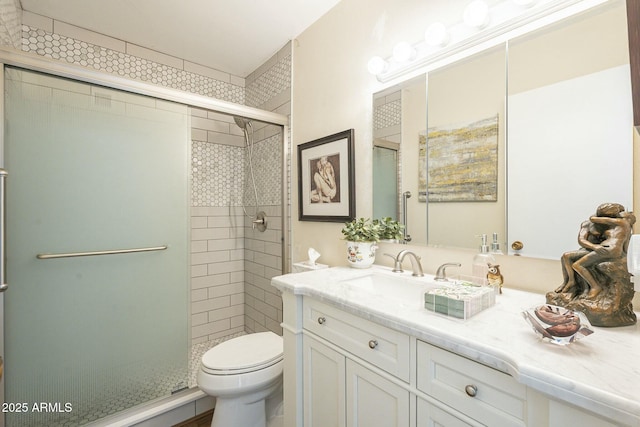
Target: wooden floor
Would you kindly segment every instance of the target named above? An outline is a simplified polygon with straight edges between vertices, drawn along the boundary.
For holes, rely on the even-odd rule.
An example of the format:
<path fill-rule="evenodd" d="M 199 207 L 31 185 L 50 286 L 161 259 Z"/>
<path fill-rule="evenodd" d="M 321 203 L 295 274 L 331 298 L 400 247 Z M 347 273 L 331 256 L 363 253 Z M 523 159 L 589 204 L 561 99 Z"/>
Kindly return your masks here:
<path fill-rule="evenodd" d="M 208 427 L 211 425 L 213 414 L 213 409 L 208 411 L 195 417 L 178 424 L 172 427 Z"/>

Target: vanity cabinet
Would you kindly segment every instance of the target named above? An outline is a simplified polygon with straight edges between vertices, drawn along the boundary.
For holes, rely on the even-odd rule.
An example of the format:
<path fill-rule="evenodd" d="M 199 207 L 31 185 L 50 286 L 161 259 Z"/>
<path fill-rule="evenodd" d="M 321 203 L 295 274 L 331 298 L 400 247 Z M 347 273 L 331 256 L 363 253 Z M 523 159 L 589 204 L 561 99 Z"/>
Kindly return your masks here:
<path fill-rule="evenodd" d="M 390 426 L 399 427 L 410 425 L 410 393 L 404 388 L 378 375 L 373 371 L 349 359 L 347 359 L 347 379 L 346 383 L 347 395 L 346 403 L 347 409 L 347 427 L 366 427 L 373 426 L 386 427 Z"/>
<path fill-rule="evenodd" d="M 304 426 L 315 427 L 337 426 L 362 427 L 379 427 L 409 426 L 410 403 L 410 391 L 357 362 L 372 364 L 408 382 L 409 378 L 409 336 L 380 326 L 340 311 L 330 306 L 305 298 L 303 325 L 306 332 L 303 337 Z M 363 355 L 361 359 L 356 354 Z"/>
<path fill-rule="evenodd" d="M 453 415 L 449 412 L 445 411 L 421 398 L 417 397 L 417 427 L 435 427 L 439 426 L 454 427 L 472 427 L 473 424 L 468 423 Z"/>
<path fill-rule="evenodd" d="M 526 426 L 527 412 L 527 388 L 509 375 L 465 358 L 422 341 L 417 340 L 417 389 L 431 396 L 441 402 L 486 425 L 497 426 Z"/>
<path fill-rule="evenodd" d="M 572 380 L 555 373 L 552 364 L 540 369 L 535 359 L 520 354 L 524 348 L 540 352 L 542 361 L 562 365 L 565 373 L 574 363 L 567 363 L 567 351 L 531 341 L 528 335 L 509 334 L 509 345 L 492 350 L 503 343 L 487 332 L 486 324 L 521 325 L 520 312 L 511 313 L 511 306 L 532 306 L 529 294 L 511 291 L 501 296 L 502 308 L 498 305 L 472 321 L 461 322 L 429 313 L 418 307 L 414 309 L 362 295 L 351 295 L 342 287 L 333 289 L 327 284 L 336 274 L 330 271 L 319 273 L 312 292 L 297 289 L 294 277 L 279 288 L 283 293 L 285 425 L 289 427 L 387 427 L 482 426 L 521 427 L 564 427 L 569 424 L 584 427 L 640 426 L 640 415 L 633 405 L 589 389 L 574 376 Z M 576 359 L 582 373 L 599 367 L 597 357 L 594 362 Z"/>
<path fill-rule="evenodd" d="M 408 383 L 410 374 L 410 336 L 400 332 L 363 319 L 329 305 L 309 298 L 304 298 L 304 311 L 303 324 L 304 329 L 332 343 L 357 357 L 370 363 L 396 377 Z"/>
<path fill-rule="evenodd" d="M 345 393 L 346 361 L 345 356 L 332 349 L 309 336 L 304 336 L 303 343 L 303 361 L 304 370 L 303 374 L 304 425 L 310 427 L 318 427 L 329 426 L 344 427 L 346 423 Z"/>

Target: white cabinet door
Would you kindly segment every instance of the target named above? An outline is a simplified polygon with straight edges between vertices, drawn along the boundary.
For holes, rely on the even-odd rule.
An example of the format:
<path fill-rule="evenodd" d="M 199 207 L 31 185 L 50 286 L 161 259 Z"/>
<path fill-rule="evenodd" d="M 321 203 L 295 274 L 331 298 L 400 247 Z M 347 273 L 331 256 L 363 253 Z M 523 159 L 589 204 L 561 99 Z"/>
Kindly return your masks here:
<path fill-rule="evenodd" d="M 345 427 L 345 357 L 332 349 L 305 334 L 303 341 L 304 369 L 304 427 Z"/>
<path fill-rule="evenodd" d="M 347 390 L 347 426 L 352 427 L 409 427 L 409 416 L 410 412 L 409 401 L 409 392 L 403 388 L 356 363 L 348 359 L 346 364 L 347 378 L 346 382 Z"/>
<path fill-rule="evenodd" d="M 551 399 L 549 401 L 549 427 L 565 427 L 571 425 L 583 427 L 613 427 L 617 425 L 595 415 L 567 404 L 561 403 Z"/>
<path fill-rule="evenodd" d="M 450 413 L 443 410 L 433 405 L 422 399 L 418 398 L 417 401 L 417 427 L 470 427 L 471 425 L 461 420 Z"/>

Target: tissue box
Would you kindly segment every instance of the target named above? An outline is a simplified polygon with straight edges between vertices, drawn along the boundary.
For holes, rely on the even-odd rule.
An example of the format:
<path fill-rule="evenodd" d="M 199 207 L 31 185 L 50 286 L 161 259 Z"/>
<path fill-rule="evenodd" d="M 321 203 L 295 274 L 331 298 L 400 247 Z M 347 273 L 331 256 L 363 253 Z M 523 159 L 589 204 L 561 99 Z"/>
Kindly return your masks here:
<path fill-rule="evenodd" d="M 456 281 L 430 290 L 425 293 L 425 308 L 432 311 L 453 317 L 463 319 L 467 319 L 483 310 L 492 306 L 495 304 L 495 292 L 492 286 L 481 286 L 465 281 Z"/>
<path fill-rule="evenodd" d="M 311 265 L 306 262 L 297 262 L 299 263 L 294 263 L 292 267 L 292 273 L 296 273 L 315 270 L 323 269 L 328 268 L 328 265 L 321 264 L 317 263 L 313 265 Z"/>

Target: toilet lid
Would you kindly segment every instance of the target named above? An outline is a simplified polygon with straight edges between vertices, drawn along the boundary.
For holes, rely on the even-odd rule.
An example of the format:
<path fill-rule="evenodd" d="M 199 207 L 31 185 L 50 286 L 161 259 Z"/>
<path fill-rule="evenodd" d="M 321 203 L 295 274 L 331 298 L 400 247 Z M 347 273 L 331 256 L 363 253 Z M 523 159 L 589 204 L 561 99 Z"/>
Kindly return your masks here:
<path fill-rule="evenodd" d="M 207 351 L 202 358 L 202 367 L 209 371 L 239 371 L 246 372 L 259 369 L 266 366 L 272 365 L 283 357 L 283 342 L 281 337 L 271 332 L 261 332 L 241 336 L 224 342 Z"/>

